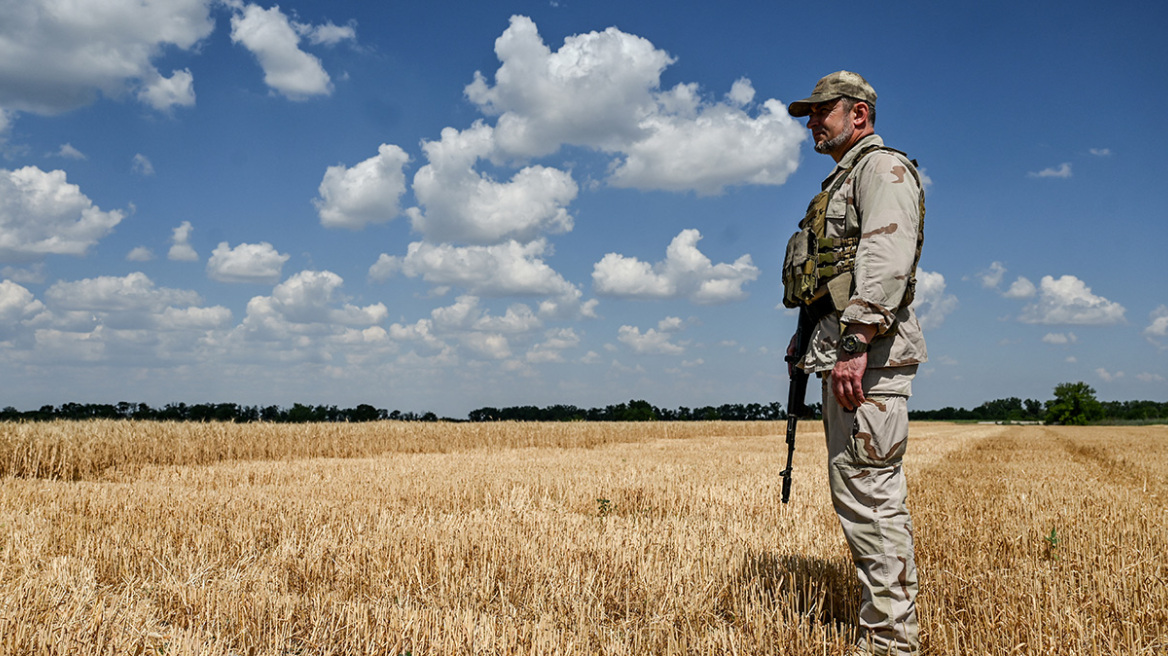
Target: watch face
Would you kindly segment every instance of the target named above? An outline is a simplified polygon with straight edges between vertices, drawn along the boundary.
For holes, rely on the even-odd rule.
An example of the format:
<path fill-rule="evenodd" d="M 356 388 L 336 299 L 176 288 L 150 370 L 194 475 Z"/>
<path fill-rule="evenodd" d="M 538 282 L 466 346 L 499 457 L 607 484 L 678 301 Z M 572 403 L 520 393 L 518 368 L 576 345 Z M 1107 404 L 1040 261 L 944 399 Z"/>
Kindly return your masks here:
<path fill-rule="evenodd" d="M 844 336 L 841 341 L 841 346 L 844 351 L 848 353 L 854 353 L 861 352 L 866 345 L 855 335 L 850 334 Z"/>

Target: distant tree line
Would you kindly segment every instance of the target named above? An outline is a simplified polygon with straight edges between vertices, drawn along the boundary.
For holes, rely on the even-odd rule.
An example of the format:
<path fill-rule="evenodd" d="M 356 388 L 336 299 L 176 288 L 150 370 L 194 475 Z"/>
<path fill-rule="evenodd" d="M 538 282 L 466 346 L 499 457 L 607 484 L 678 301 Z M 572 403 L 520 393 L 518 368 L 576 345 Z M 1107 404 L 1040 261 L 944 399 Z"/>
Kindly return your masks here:
<path fill-rule="evenodd" d="M 65 403 L 59 406 L 47 405 L 33 411 L 21 411 L 9 406 L 0 410 L 0 421 L 30 421 L 102 419 L 137 419 L 141 420 L 299 423 L 316 422 L 362 422 L 388 420 L 433 422 L 463 420 L 439 417 L 433 412 L 422 413 L 391 411 L 364 404 L 351 408 L 341 408 L 335 405 L 251 406 L 232 403 L 200 404 L 171 403 L 157 409 L 143 403 L 120 402 L 116 404 Z M 1045 401 L 1012 397 L 988 401 L 972 409 L 947 407 L 936 410 L 909 410 L 909 417 L 916 420 L 1031 421 L 1058 424 L 1081 424 L 1101 422 L 1137 422 L 1168 419 L 1168 402 L 1144 401 L 1097 401 L 1094 388 L 1082 382 L 1057 384 L 1054 399 Z M 779 403 L 724 404 L 717 406 L 659 408 L 642 399 L 587 410 L 573 405 L 485 407 L 470 411 L 468 419 L 473 422 L 502 421 L 749 421 L 786 419 L 786 412 Z M 814 417 L 820 417 L 821 403 L 811 405 Z"/>
<path fill-rule="evenodd" d="M 1014 397 L 989 401 L 971 410 L 948 407 L 937 410 L 914 410 L 909 412 L 910 419 L 929 420 L 1018 421 L 1039 421 L 1050 424 L 1081 425 L 1100 422 L 1137 422 L 1161 419 L 1168 419 L 1168 402 L 1144 401 L 1097 401 L 1094 388 L 1083 382 L 1057 384 L 1054 391 L 1055 398 L 1044 402 L 1033 399 L 1024 400 Z"/>
<path fill-rule="evenodd" d="M 573 405 L 554 405 L 541 408 L 534 406 L 517 406 L 500 408 L 486 407 L 469 412 L 469 420 L 473 422 L 496 421 L 732 421 L 781 420 L 787 417 L 779 402 L 768 403 L 730 404 L 692 408 L 683 406 L 676 409 L 659 408 L 643 400 L 632 400 L 627 402 L 598 408 L 583 409 Z"/>
<path fill-rule="evenodd" d="M 910 410 L 910 420 L 948 420 L 1017 422 L 1030 421 L 1054 424 L 1081 424 L 1113 421 L 1124 422 L 1131 421 L 1168 420 L 1168 402 L 1142 401 L 1097 401 L 1094 388 L 1082 382 L 1058 384 L 1054 389 L 1055 399 L 1043 401 L 1013 397 L 988 401 L 972 409 L 946 407 L 939 410 Z M 726 404 L 696 408 L 681 407 L 675 410 L 655 407 L 642 399 L 598 408 L 584 409 L 572 405 L 518 406 L 501 408 L 485 407 L 469 412 L 469 421 L 683 421 L 706 420 L 736 421 L 755 420 L 785 420 L 786 412 L 779 403 Z M 814 419 L 821 417 L 821 403 L 811 404 Z"/>
<path fill-rule="evenodd" d="M 335 405 L 306 405 L 297 403 L 287 409 L 277 406 L 249 406 L 232 403 L 202 404 L 171 403 L 156 409 L 144 403 L 121 402 L 116 404 L 96 404 L 66 403 L 59 406 L 47 405 L 32 411 L 20 411 L 10 406 L 0 410 L 0 421 L 46 421 L 56 419 L 82 420 L 87 419 L 128 419 L 170 421 L 214 421 L 243 423 L 260 421 L 279 423 L 335 422 L 363 422 L 383 420 L 420 421 L 438 421 L 438 416 L 431 412 L 420 414 L 380 409 L 368 404 L 361 404 L 353 408 L 340 408 Z"/>
<path fill-rule="evenodd" d="M 973 409 L 946 407 L 936 410 L 909 410 L 909 419 L 924 420 L 1002 421 L 1043 421 L 1046 415 L 1045 403 L 1034 399 L 1022 399 L 1015 397 L 987 401 Z"/>
<path fill-rule="evenodd" d="M 289 408 L 274 406 L 251 406 L 232 403 L 202 404 L 171 403 L 157 409 L 143 403 L 120 402 L 116 404 L 96 404 L 66 403 L 59 406 L 47 405 L 33 411 L 22 411 L 10 406 L 0 410 L 0 421 L 47 421 L 57 419 L 79 420 L 90 419 L 128 419 L 170 421 L 271 422 L 280 423 L 333 422 L 361 422 L 387 420 L 416 421 L 440 421 L 439 417 L 433 412 L 418 414 L 412 412 L 390 411 L 365 404 L 345 409 L 334 405 L 305 405 L 297 403 Z M 554 405 L 546 407 L 522 406 L 500 408 L 486 407 L 470 411 L 469 421 L 736 421 L 786 419 L 786 413 L 778 402 L 769 403 L 727 404 L 695 408 L 681 407 L 675 409 L 659 408 L 643 400 L 633 400 L 626 403 L 586 409 L 571 405 Z M 443 417 L 441 421 L 461 421 Z M 819 403 L 812 407 L 818 412 Z"/>

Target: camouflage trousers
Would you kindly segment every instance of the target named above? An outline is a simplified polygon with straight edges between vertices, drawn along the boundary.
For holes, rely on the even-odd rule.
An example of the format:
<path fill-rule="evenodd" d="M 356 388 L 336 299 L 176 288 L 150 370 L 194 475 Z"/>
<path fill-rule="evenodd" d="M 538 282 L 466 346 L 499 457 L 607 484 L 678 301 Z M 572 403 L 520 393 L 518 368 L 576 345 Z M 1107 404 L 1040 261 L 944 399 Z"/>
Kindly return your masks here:
<path fill-rule="evenodd" d="M 912 522 L 906 503 L 907 487 L 902 466 L 908 435 L 907 397 L 902 394 L 882 394 L 880 370 L 870 370 L 863 383 L 866 401 L 856 412 L 848 412 L 837 403 L 831 391 L 829 374 L 824 376 L 823 413 L 829 460 L 829 478 L 833 504 L 850 548 L 861 588 L 861 599 L 859 616 L 860 642 L 878 654 L 916 654 L 919 648 L 918 627 L 915 603 L 918 585 L 914 555 Z"/>

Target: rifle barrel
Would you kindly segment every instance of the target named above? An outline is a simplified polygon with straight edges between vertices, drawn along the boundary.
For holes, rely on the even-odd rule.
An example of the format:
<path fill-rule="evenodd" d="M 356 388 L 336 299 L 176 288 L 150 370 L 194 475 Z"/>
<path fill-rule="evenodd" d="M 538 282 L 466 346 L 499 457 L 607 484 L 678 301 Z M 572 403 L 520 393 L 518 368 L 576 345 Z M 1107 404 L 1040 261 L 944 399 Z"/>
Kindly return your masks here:
<path fill-rule="evenodd" d="M 815 320 L 808 308 L 804 306 L 800 310 L 794 342 L 795 354 L 786 356 L 785 360 L 791 364 L 791 374 L 788 392 L 787 415 L 787 433 L 786 440 L 788 448 L 786 467 L 780 474 L 783 478 L 782 501 L 785 505 L 789 500 L 793 471 L 793 457 L 795 448 L 797 423 L 799 418 L 808 414 L 805 398 L 809 374 L 796 366 L 809 347 L 811 335 L 815 327 Z"/>

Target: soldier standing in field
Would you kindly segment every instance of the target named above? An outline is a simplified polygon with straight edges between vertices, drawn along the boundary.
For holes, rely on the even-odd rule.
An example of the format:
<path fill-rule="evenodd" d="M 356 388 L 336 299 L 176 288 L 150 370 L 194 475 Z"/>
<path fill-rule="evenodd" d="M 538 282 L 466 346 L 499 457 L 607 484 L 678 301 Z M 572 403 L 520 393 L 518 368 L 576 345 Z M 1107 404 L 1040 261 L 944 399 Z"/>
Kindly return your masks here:
<path fill-rule="evenodd" d="M 785 304 L 811 313 L 815 324 L 807 350 L 796 365 L 823 378 L 822 408 L 828 450 L 830 493 L 853 557 L 862 592 L 857 653 L 916 654 L 919 648 L 916 606 L 917 583 L 911 519 L 906 504 L 907 488 L 902 466 L 908 435 L 907 398 L 918 366 L 927 359 L 923 335 L 911 304 L 923 236 L 924 194 L 916 165 L 902 153 L 886 147 L 874 130 L 877 93 L 860 75 L 843 70 L 820 79 L 809 98 L 791 103 L 787 111 L 794 117 L 806 116 L 817 152 L 831 156 L 836 163 L 789 244 L 784 269 Z"/>

